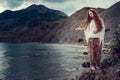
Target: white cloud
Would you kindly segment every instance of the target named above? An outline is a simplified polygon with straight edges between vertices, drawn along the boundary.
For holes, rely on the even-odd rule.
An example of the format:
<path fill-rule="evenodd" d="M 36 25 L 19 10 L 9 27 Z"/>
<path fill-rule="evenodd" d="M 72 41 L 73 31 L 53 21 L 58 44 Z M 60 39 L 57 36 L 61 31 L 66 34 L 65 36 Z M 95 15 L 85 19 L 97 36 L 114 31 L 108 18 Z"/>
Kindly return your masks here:
<path fill-rule="evenodd" d="M 3 7 L 0 7 L 0 10 L 1 12 L 5 10 Z"/>
<path fill-rule="evenodd" d="M 9 5 L 5 4 L 8 3 L 4 1 L 4 3 L 0 3 L 1 4 L 3 5 L 0 5 L 0 12 L 2 12 L 2 11 L 7 9 L 16 10 L 28 7 L 29 6 L 32 4 L 42 4 L 48 7 L 53 9 L 60 10 L 68 14 L 69 15 L 70 15 L 80 9 L 84 7 L 93 7 L 97 8 L 98 7 L 103 8 L 107 8 L 114 4 L 115 3 L 119 1 L 120 0 L 98 0 L 100 1 L 96 0 L 68 0 L 59 2 L 55 1 L 57 2 L 50 2 L 47 0 L 23 0 L 23 2 L 17 5 L 20 5 L 15 7 L 13 8 L 12 9 Z M 56 0 L 52 0 L 50 1 L 54 1 Z M 10 5 L 12 6 L 12 2 Z M 14 2 L 13 6 L 15 4 Z"/>
<path fill-rule="evenodd" d="M 96 7 L 103 8 L 107 8 L 114 4 L 115 3 L 119 1 L 120 0 L 98 0 L 100 1 L 96 0 L 70 0 L 68 1 L 67 1 L 63 3 L 51 3 L 45 2 L 44 4 L 51 8 L 56 9 L 58 9 L 62 11 L 68 13 L 66 14 L 70 15 L 80 9 L 84 7 L 93 7 L 98 8 Z"/>

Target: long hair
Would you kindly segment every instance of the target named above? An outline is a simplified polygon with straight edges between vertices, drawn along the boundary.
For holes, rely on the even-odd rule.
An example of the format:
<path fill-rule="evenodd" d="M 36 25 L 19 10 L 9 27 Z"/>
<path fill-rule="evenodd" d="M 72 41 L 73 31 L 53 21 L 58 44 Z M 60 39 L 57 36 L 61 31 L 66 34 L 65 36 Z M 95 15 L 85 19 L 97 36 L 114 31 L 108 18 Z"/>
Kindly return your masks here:
<path fill-rule="evenodd" d="M 99 15 L 95 9 L 89 9 L 87 13 L 87 17 L 85 22 L 83 26 L 81 27 L 85 27 L 86 26 L 87 28 L 90 23 L 92 19 L 89 14 L 89 10 L 90 11 L 92 12 L 94 17 L 95 23 L 97 29 L 97 33 L 98 32 L 102 30 L 102 23 Z"/>

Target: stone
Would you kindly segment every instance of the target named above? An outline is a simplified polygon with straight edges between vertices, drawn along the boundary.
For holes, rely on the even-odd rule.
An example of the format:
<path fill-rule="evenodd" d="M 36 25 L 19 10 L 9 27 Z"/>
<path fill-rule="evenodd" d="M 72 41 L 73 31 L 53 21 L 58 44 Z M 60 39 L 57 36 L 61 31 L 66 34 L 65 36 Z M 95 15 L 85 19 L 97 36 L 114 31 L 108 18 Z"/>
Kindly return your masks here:
<path fill-rule="evenodd" d="M 90 67 L 90 63 L 88 62 L 84 62 L 82 65 L 82 67 Z"/>
<path fill-rule="evenodd" d="M 84 52 L 83 55 L 88 55 L 88 52 Z"/>

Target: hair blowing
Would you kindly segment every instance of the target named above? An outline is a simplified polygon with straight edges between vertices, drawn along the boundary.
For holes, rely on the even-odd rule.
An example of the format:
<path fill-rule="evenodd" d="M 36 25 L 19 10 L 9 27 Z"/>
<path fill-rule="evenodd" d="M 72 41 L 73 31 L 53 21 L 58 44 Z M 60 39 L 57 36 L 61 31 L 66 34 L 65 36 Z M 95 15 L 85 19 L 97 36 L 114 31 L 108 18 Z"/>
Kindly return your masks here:
<path fill-rule="evenodd" d="M 91 11 L 92 12 L 94 17 L 95 23 L 97 29 L 97 33 L 98 32 L 102 30 L 102 23 L 99 15 L 95 9 L 89 9 L 87 13 L 86 21 L 85 22 L 82 27 L 88 27 L 88 26 L 90 23 L 92 19 L 89 15 L 89 11 Z"/>

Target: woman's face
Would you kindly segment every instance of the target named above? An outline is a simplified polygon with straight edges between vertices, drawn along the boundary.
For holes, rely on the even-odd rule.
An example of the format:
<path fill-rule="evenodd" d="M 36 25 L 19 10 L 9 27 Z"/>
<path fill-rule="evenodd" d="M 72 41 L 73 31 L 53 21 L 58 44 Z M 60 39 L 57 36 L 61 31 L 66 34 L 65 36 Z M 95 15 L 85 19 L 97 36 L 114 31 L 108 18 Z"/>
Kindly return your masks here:
<path fill-rule="evenodd" d="M 88 13 L 91 18 L 95 17 L 94 16 L 92 11 L 89 11 Z"/>

